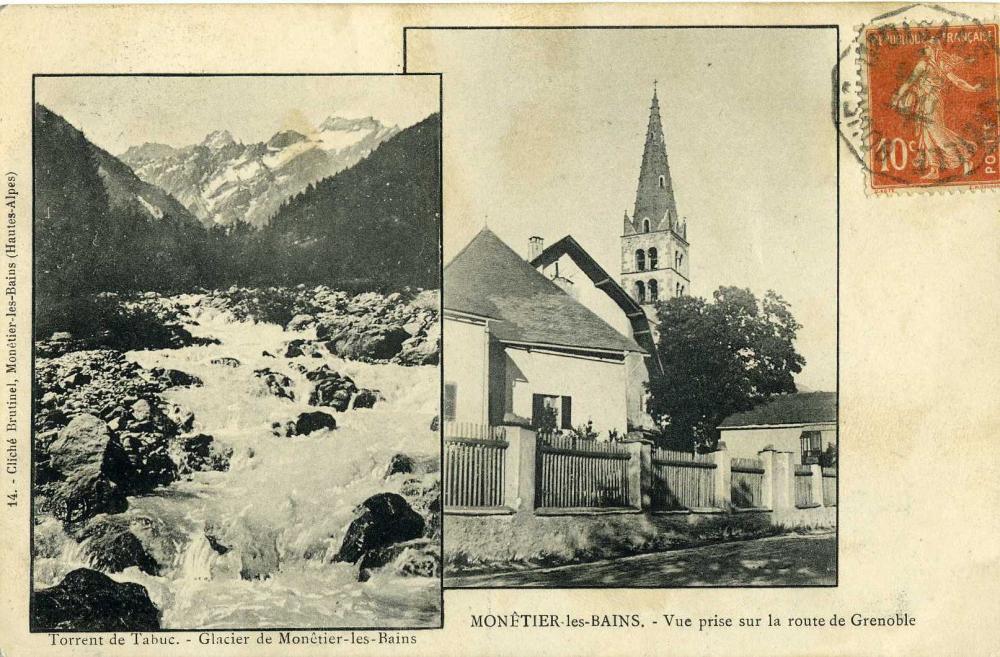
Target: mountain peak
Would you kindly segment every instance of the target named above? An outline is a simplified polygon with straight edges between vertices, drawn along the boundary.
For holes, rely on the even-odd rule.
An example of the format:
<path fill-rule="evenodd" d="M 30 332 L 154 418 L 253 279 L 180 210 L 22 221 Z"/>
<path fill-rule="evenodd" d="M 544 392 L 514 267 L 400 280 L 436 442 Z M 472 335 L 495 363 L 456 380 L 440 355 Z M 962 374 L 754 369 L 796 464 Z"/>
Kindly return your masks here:
<path fill-rule="evenodd" d="M 150 142 L 146 142 L 139 146 L 131 146 L 119 158 L 131 166 L 136 164 L 140 164 L 149 161 L 169 157 L 176 152 L 173 147 L 166 144 Z"/>
<path fill-rule="evenodd" d="M 267 147 L 274 149 L 280 149 L 302 141 L 306 141 L 307 137 L 301 133 L 294 130 L 285 130 L 277 133 L 270 138 L 267 143 Z"/>
<path fill-rule="evenodd" d="M 208 134 L 201 144 L 213 150 L 218 150 L 230 145 L 236 143 L 231 134 L 226 130 L 217 130 Z"/>
<path fill-rule="evenodd" d="M 360 118 L 350 118 L 331 115 L 319 126 L 319 131 L 345 131 L 372 130 L 382 128 L 383 126 L 380 121 L 371 116 Z"/>

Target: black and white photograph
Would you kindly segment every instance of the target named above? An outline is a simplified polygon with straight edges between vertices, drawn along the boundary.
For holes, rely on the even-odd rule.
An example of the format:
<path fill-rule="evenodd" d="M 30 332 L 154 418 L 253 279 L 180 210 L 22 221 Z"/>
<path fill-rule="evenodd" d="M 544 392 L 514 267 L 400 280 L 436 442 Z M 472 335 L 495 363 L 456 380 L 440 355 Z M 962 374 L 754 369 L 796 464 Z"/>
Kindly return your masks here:
<path fill-rule="evenodd" d="M 454 138 L 445 140 L 445 162 L 458 157 L 475 164 L 447 171 L 444 285 L 445 367 L 444 439 L 445 587 L 519 587 L 835 586 L 837 582 L 837 230 L 837 136 L 823 121 L 834 101 L 827 63 L 835 52 L 836 31 L 819 29 L 442 29 L 408 32 L 410 66 L 442 70 L 450 88 L 477 90 L 446 105 Z M 747 71 L 773 71 L 781 83 L 767 86 Z"/>
<path fill-rule="evenodd" d="M 440 376 L 441 238 L 440 76 L 434 75 L 51 75 L 35 76 L 33 112 L 34 223 L 31 629 L 35 632 L 263 629 L 421 629 L 441 626 Z"/>

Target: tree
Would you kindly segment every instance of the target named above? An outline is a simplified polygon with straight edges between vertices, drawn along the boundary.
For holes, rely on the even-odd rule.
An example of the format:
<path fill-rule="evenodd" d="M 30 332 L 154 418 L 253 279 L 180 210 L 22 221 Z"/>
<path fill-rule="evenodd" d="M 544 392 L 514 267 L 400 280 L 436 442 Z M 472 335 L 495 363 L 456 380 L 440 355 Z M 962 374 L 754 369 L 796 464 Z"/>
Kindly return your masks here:
<path fill-rule="evenodd" d="M 787 302 L 775 292 L 769 291 L 759 301 L 748 288 L 721 287 L 713 293 L 713 300 L 683 296 L 659 303 L 657 309 L 660 331 L 657 349 L 664 371 L 649 382 L 649 411 L 662 427 L 661 443 L 674 449 L 714 448 L 718 441 L 718 426 L 726 416 L 748 410 L 777 394 L 797 392 L 793 375 L 801 372 L 806 360 L 793 347 L 797 330 L 801 328 L 791 313 Z"/>

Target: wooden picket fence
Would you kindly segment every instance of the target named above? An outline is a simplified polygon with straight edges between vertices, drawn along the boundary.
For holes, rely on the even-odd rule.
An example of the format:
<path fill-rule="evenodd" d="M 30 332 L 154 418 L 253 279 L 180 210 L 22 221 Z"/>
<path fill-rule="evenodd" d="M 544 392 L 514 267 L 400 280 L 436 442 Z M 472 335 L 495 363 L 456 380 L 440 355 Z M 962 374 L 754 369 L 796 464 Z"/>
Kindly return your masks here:
<path fill-rule="evenodd" d="M 762 459 L 733 457 L 731 461 L 731 502 L 735 508 L 758 508 L 763 506 L 763 495 L 764 465 Z"/>
<path fill-rule="evenodd" d="M 504 478 L 507 443 L 504 428 L 464 423 L 445 423 L 444 485 L 443 490 L 445 507 L 456 508 L 484 508 L 499 507 L 503 505 Z"/>
<path fill-rule="evenodd" d="M 652 479 L 651 504 L 655 510 L 669 511 L 715 507 L 716 503 L 715 490 L 716 465 L 710 455 L 681 452 L 658 448 L 653 448 L 652 453 Z"/>
<path fill-rule="evenodd" d="M 619 443 L 577 439 L 570 436 L 547 434 L 540 435 L 536 455 L 536 507 L 555 508 L 616 508 L 628 506 L 629 497 L 628 468 L 630 456 L 626 448 Z"/>
<path fill-rule="evenodd" d="M 822 474 L 823 506 L 837 506 L 837 469 L 825 467 L 822 470 Z"/>
<path fill-rule="evenodd" d="M 808 466 L 800 465 L 796 465 L 794 473 L 795 503 L 797 507 L 801 508 L 810 507 L 815 505 L 813 498 L 812 487 L 812 469 Z"/>

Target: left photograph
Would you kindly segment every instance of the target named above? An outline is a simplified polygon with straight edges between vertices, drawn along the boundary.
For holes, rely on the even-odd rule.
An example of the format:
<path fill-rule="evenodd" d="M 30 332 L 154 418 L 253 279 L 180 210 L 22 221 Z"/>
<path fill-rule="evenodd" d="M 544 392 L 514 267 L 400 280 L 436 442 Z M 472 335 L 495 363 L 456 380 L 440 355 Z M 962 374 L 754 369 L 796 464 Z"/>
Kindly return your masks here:
<path fill-rule="evenodd" d="M 441 627 L 440 405 L 441 167 L 440 75 L 36 75 L 33 96 L 33 446 L 30 620 L 32 632 L 239 629 L 413 629 Z"/>

